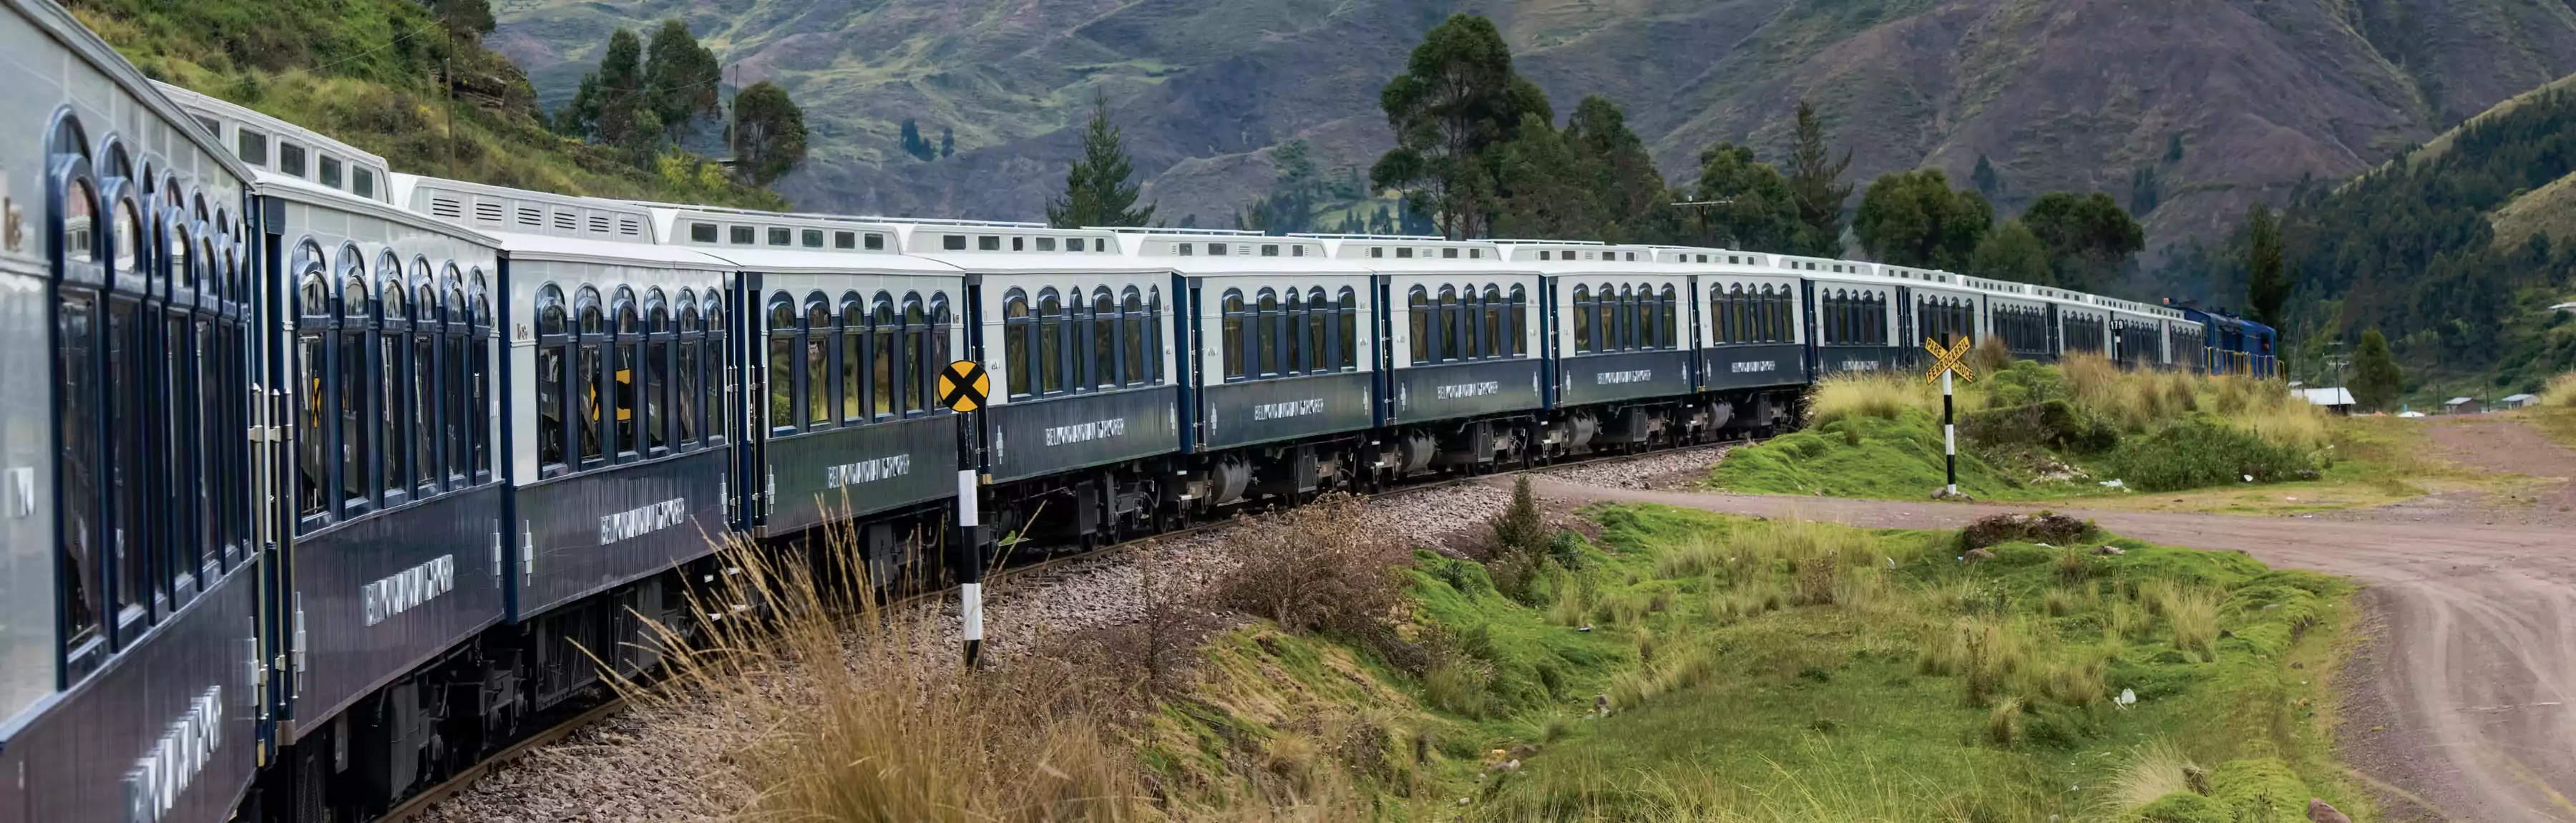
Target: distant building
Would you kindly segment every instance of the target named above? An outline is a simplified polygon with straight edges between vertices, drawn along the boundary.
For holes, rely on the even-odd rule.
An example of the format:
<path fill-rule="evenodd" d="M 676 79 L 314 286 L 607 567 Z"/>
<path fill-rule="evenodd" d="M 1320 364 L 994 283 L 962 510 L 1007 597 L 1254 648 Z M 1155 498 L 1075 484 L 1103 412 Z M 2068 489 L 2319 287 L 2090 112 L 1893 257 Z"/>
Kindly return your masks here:
<path fill-rule="evenodd" d="M 2522 393 L 2505 397 L 2498 401 L 2496 408 L 2501 409 L 2514 409 L 2537 405 L 2539 398 L 2535 395 L 2527 393 Z"/>
<path fill-rule="evenodd" d="M 2444 403 L 2445 414 L 2476 414 L 2484 411 L 2482 404 L 2473 398 L 2463 396 L 2450 399 Z"/>
<path fill-rule="evenodd" d="M 2339 387 L 2329 388 L 2307 388 L 2294 390 L 2306 401 L 2335 413 L 2349 415 L 2357 404 L 2347 389 Z"/>

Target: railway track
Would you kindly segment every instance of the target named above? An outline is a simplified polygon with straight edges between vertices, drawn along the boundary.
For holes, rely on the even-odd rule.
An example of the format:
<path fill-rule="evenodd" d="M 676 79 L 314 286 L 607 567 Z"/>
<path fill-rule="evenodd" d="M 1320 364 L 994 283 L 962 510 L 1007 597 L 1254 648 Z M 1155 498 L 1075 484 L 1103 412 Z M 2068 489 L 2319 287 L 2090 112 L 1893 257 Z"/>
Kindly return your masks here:
<path fill-rule="evenodd" d="M 625 696 L 613 696 L 596 706 L 568 717 L 513 744 L 440 783 L 409 798 L 378 818 L 379 823 L 409 823 L 470 787 L 493 770 L 623 712 L 629 704 Z M 1490 478 L 1551 472 L 1571 468 L 1594 467 L 1757 443 L 1760 437 L 1635 453 L 1610 454 L 1555 461 L 1545 465 L 1479 474 L 1445 475 L 1408 483 L 1366 496 L 1375 501 L 1485 481 Z M 1086 550 L 1058 553 L 1016 564 L 1006 564 L 991 575 L 988 584 L 998 588 L 1001 583 L 1088 561 L 1107 559 L 1153 542 L 1197 535 L 1232 524 L 1233 518 L 1222 518 Z M 904 607 L 951 595 L 951 589 L 936 588 L 896 597 L 887 606 Z"/>

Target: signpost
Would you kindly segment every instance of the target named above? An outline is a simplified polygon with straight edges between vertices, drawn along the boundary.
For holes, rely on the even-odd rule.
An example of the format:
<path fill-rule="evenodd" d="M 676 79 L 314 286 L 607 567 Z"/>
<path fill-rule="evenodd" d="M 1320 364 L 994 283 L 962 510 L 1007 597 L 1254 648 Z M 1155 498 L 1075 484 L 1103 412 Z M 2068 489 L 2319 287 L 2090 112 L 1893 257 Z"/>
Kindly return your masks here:
<path fill-rule="evenodd" d="M 983 407 L 990 389 L 990 376 L 980 363 L 970 360 L 958 360 L 947 365 L 937 377 L 936 392 L 943 406 L 958 414 L 958 432 L 961 462 L 957 477 L 958 537 L 962 633 L 966 666 L 971 670 L 978 666 L 983 632 L 981 590 L 984 561 L 979 515 L 980 487 L 974 452 L 974 424 L 969 415 Z"/>
<path fill-rule="evenodd" d="M 1952 346 L 1946 347 L 1927 337 L 1922 345 L 1935 358 L 1926 382 L 1937 379 L 1942 387 L 1943 399 L 1943 427 L 1946 470 L 1946 487 L 1944 496 L 1954 497 L 1958 496 L 1956 470 L 1953 375 L 1958 379 L 1972 382 L 1975 378 L 1974 370 L 1963 361 L 1971 346 L 1970 341 L 1964 336 L 1953 341 Z"/>

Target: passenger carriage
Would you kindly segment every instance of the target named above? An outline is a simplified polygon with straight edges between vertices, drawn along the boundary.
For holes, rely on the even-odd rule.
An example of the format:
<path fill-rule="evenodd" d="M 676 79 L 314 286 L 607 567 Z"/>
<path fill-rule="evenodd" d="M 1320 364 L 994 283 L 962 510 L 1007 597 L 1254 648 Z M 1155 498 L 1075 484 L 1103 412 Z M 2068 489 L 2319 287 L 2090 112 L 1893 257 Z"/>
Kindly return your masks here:
<path fill-rule="evenodd" d="M 952 266 L 900 253 L 895 227 L 836 218 L 677 206 L 651 207 L 658 242 L 722 259 L 743 305 L 761 307 L 747 318 L 751 340 L 751 425 L 741 449 L 742 526 L 755 538 L 795 536 L 835 522 L 859 522 L 872 579 L 891 581 L 911 570 L 903 548 L 924 539 L 921 527 L 935 525 L 957 493 L 958 440 L 955 421 L 937 395 L 935 376 L 955 354 L 966 350 L 962 310 L 966 278 Z M 646 362 L 670 370 L 676 418 L 692 425 L 701 405 L 696 351 L 676 344 L 670 360 L 648 348 Z"/>
<path fill-rule="evenodd" d="M 1895 285 L 1877 274 L 1872 264 L 1782 255 L 1775 259 L 1802 279 L 1814 362 L 1813 373 L 1818 379 L 1838 373 L 1894 370 L 1904 363 L 1905 349 L 1916 348 L 1898 342 L 1896 318 L 1900 311 Z"/>
<path fill-rule="evenodd" d="M 1370 270 L 1351 261 L 1332 259 L 1327 241 L 1314 237 L 1274 237 L 1226 232 L 1145 231 L 1128 234 L 1137 263 L 1173 271 L 1174 292 L 1185 296 L 1176 327 L 1178 372 L 1188 389 L 1180 433 L 1180 497 L 1191 511 L 1267 497 L 1296 498 L 1379 474 L 1381 461 L 1365 440 L 1378 412 L 1377 302 Z"/>
<path fill-rule="evenodd" d="M 2053 347 L 2059 357 L 2077 354 L 2106 355 L 2110 347 L 2110 316 L 2106 309 L 2093 304 L 2088 294 L 2047 286 L 2032 286 L 2031 293 L 2046 304 L 2046 309 L 2052 318 L 2051 330 L 2055 343 Z"/>
<path fill-rule="evenodd" d="M 1811 377 L 1800 298 L 1800 280 L 1775 263 L 1771 255 L 1722 249 L 1672 247 L 1656 249 L 1657 259 L 1692 271 L 1688 333 L 1697 352 L 1693 373 L 1696 389 L 1716 395 L 1726 412 L 1715 419 L 1716 426 L 1754 428 L 1768 426 L 1785 417 Z"/>
<path fill-rule="evenodd" d="M 0 96 L 18 137 L 0 144 L 0 178 L 8 220 L 0 230 L 0 456 L 0 693 L 0 821 L 225 820 L 241 801 L 264 757 L 261 578 L 273 569 L 264 552 L 264 502 L 249 480 L 273 457 L 242 436 L 268 420 L 255 399 L 266 386 L 255 271 L 261 255 L 249 217 L 251 170 L 225 155 L 207 132 L 56 4 L 7 0 L 0 13 Z"/>
<path fill-rule="evenodd" d="M 1695 399 L 1697 382 L 1692 373 L 1696 312 L 1691 303 L 1693 265 L 1661 261 L 1655 248 L 1516 241 L 1504 247 L 1512 263 L 1538 269 L 1552 324 L 1547 330 L 1545 349 L 1549 369 L 1546 400 L 1552 412 L 1548 444 L 1557 455 L 1607 448 L 1632 448 L 1714 426 Z"/>
<path fill-rule="evenodd" d="M 385 203 L 385 164 L 375 156 L 239 107 L 171 88 L 194 116 L 217 127 L 242 161 L 258 170 L 264 237 L 276 254 L 266 275 L 290 317 L 280 318 L 279 361 L 289 375 L 290 535 L 281 576 L 293 592 L 278 604 L 292 651 L 278 702 L 277 744 L 296 747 L 299 768 L 319 772 L 325 752 L 353 752 L 394 788 L 413 785 L 439 770 L 421 754 L 438 732 L 479 738 L 482 728 L 430 730 L 426 718 L 445 715 L 445 682 L 481 682 L 482 670 L 422 671 L 475 634 L 505 618 L 504 489 L 495 461 L 496 347 L 493 295 L 500 263 L 492 239 Z"/>
<path fill-rule="evenodd" d="M 1094 229 L 1056 229 L 1036 224 L 906 220 L 893 224 L 904 252 L 964 272 L 967 304 L 979 322 L 961 352 L 983 364 L 993 384 L 974 439 L 980 450 L 982 481 L 993 486 L 987 526 L 1083 544 L 1100 542 L 1161 516 L 1172 490 L 1162 484 L 1164 460 L 1178 449 L 1182 399 L 1171 366 L 1170 269 L 1137 260 L 1127 249 L 1140 238 Z"/>
<path fill-rule="evenodd" d="M 1411 237 L 1326 236 L 1322 238 L 1332 259 L 1372 270 L 1379 324 L 1378 424 L 1385 436 L 1371 467 L 1392 479 L 1432 469 L 1480 470 L 1525 459 L 1535 446 L 1537 424 L 1546 405 L 1544 359 L 1539 350 L 1544 309 L 1538 268 L 1510 260 L 1506 244 Z"/>
<path fill-rule="evenodd" d="M 1961 276 L 1941 270 L 1919 269 L 1883 264 L 1870 264 L 1869 269 L 1880 276 L 1895 281 L 1898 297 L 1897 331 L 1892 342 L 1898 351 L 1897 361 L 1900 367 L 1910 370 L 1923 367 L 1930 362 L 1930 353 L 1922 347 L 1926 341 L 1948 345 L 1960 340 L 1981 341 L 1978 317 L 1979 293 L 1963 281 Z"/>
<path fill-rule="evenodd" d="M 518 714 L 545 711 L 597 686 L 603 660 L 619 674 L 635 674 L 656 662 L 644 623 L 683 614 L 677 566 L 711 556 L 727 531 L 732 447 L 740 440 L 732 379 L 732 306 L 726 299 L 729 265 L 700 251 L 654 243 L 652 215 L 639 206 L 396 174 L 393 197 L 417 213 L 484 232 L 496 240 L 504 257 L 497 322 L 506 327 L 504 464 L 511 500 L 501 536 L 512 634 L 489 639 L 490 688 Z M 694 358 L 694 373 L 664 380 L 654 367 L 676 368 Z"/>
<path fill-rule="evenodd" d="M 2001 339 L 2005 349 L 2012 357 L 2052 363 L 2057 355 L 2055 331 L 2049 303 L 2037 296 L 2033 285 L 1973 277 L 1961 276 L 1960 281 L 1981 294 L 1982 333 Z"/>

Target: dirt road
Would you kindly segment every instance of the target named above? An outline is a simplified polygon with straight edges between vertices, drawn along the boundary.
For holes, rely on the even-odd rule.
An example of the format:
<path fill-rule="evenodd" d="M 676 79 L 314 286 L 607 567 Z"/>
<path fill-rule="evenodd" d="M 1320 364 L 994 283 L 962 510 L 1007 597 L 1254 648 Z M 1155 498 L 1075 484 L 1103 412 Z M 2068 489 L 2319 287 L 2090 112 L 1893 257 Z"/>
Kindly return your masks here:
<path fill-rule="evenodd" d="M 2576 510 L 2576 454 L 2507 419 L 2432 423 L 2431 443 L 2460 465 L 2555 479 L 2504 500 L 2465 498 L 2412 503 L 2345 517 L 2271 517 L 2070 510 L 2122 535 L 2156 543 L 2246 552 L 2268 563 L 2345 575 L 2369 586 L 2360 599 L 2372 620 L 2361 632 L 2371 639 L 2346 668 L 2341 755 L 2379 789 L 2389 820 L 2576 821 Z M 1739 514 L 1799 516 L 1872 527 L 1951 528 L 2010 507 L 1601 488 L 1540 478 L 1534 483 L 1541 495 L 1558 500 L 1648 502 Z"/>

